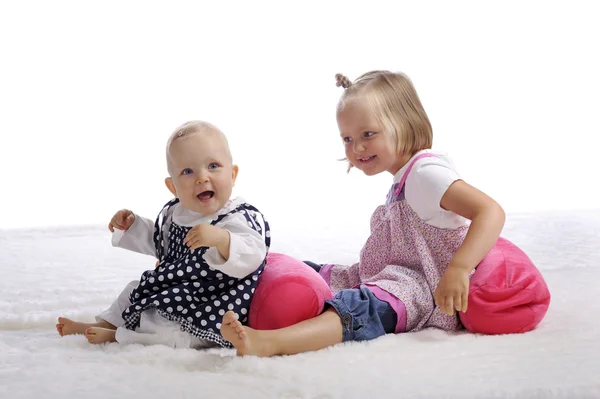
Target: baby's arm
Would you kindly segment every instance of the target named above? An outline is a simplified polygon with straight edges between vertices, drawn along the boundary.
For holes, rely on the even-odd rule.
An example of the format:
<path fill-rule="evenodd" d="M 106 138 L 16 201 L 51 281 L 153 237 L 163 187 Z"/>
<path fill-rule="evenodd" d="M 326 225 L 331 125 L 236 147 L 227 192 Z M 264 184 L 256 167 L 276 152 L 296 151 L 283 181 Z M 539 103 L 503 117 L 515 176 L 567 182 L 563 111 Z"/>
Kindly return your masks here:
<path fill-rule="evenodd" d="M 209 266 L 235 278 L 243 278 L 255 271 L 262 263 L 265 258 L 267 250 L 264 237 L 247 224 L 248 222 L 243 214 L 238 213 L 229 216 L 219 228 L 226 233 L 222 245 L 211 247 L 205 252 L 204 259 Z"/>
<path fill-rule="evenodd" d="M 134 223 L 126 230 L 115 230 L 113 234 L 112 241 L 113 246 L 122 248 L 143 254 L 154 256 L 156 256 L 156 251 L 153 240 L 154 228 L 154 222 L 151 220 L 134 214 Z"/>

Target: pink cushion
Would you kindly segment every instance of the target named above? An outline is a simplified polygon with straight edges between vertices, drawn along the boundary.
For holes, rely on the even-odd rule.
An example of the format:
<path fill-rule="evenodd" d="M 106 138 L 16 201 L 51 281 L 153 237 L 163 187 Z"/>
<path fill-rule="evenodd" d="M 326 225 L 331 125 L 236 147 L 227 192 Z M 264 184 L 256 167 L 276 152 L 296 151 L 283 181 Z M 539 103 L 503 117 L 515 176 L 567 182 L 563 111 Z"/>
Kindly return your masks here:
<path fill-rule="evenodd" d="M 322 312 L 325 300 L 333 298 L 330 288 L 319 274 L 301 261 L 287 255 L 270 252 L 267 256 L 267 263 L 257 285 L 250 307 L 248 325 L 256 329 L 267 330 L 285 327 L 316 316 Z"/>
<path fill-rule="evenodd" d="M 471 332 L 487 334 L 499 334 L 520 333 L 532 330 L 540 323 L 547 311 L 550 301 L 550 292 L 541 274 L 526 254 L 511 242 L 500 237 L 496 244 L 489 253 L 479 265 L 471 279 L 467 311 L 459 314 L 463 325 Z"/>

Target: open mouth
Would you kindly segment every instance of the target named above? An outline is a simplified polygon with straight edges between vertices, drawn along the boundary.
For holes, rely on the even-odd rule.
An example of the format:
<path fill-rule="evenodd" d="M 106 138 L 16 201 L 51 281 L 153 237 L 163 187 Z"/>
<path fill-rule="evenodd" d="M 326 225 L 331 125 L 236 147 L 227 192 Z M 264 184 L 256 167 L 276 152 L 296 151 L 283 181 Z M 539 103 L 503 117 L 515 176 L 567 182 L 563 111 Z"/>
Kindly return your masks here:
<path fill-rule="evenodd" d="M 212 191 L 205 191 L 197 195 L 197 198 L 201 201 L 207 201 L 213 198 L 214 194 L 214 192 Z"/>
<path fill-rule="evenodd" d="M 375 155 L 367 157 L 359 158 L 358 159 L 361 164 L 365 164 L 370 162 L 377 157 Z"/>

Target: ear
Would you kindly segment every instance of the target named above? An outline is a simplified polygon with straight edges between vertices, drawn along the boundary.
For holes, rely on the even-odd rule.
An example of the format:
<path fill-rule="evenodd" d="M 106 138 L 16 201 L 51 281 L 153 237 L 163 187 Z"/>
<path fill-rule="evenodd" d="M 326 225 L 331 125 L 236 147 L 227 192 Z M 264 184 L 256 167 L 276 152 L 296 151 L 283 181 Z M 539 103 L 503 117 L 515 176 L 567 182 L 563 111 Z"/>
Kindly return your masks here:
<path fill-rule="evenodd" d="M 239 169 L 237 165 L 233 165 L 232 168 L 232 180 L 234 186 L 238 173 Z"/>
<path fill-rule="evenodd" d="M 165 180 L 165 183 L 170 192 L 176 197 L 177 197 L 177 194 L 175 186 L 171 177 L 167 177 Z"/>

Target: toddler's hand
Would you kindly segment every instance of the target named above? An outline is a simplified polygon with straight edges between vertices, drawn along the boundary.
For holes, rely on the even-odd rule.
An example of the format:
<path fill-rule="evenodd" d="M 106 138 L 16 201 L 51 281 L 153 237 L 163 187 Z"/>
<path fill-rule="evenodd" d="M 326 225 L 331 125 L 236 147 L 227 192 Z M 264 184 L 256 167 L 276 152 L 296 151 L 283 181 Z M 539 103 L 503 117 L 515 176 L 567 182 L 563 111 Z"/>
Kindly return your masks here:
<path fill-rule="evenodd" d="M 469 274 L 467 270 L 460 267 L 450 265 L 444 273 L 434 294 L 435 304 L 445 313 L 449 315 L 454 315 L 456 311 L 464 312 L 467 310 L 469 289 Z"/>
<path fill-rule="evenodd" d="M 195 250 L 201 247 L 213 247 L 217 245 L 220 234 L 221 229 L 211 225 L 204 223 L 195 226 L 188 232 L 184 240 L 184 242 L 191 250 Z"/>
<path fill-rule="evenodd" d="M 110 222 L 108 227 L 111 232 L 114 232 L 114 229 L 124 230 L 124 231 L 129 229 L 135 220 L 135 216 L 132 211 L 124 209 L 118 211 L 112 218 Z"/>

